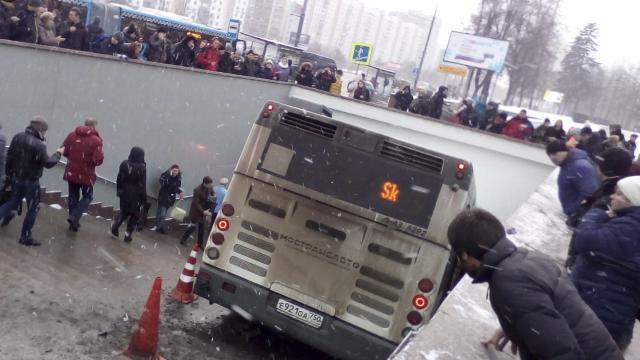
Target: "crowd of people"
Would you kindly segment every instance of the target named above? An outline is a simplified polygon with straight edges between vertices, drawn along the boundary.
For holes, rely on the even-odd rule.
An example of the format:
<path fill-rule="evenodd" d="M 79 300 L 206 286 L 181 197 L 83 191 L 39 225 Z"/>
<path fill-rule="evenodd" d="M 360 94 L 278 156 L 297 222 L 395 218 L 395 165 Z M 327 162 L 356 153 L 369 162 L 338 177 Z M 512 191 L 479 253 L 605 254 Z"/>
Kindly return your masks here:
<path fill-rule="evenodd" d="M 467 210 L 458 215 L 451 224 L 448 231 L 449 241 L 465 272 L 473 278 L 475 283 L 488 282 L 491 304 L 498 317 L 501 327 L 485 345 L 493 345 L 501 351 L 510 340 L 523 359 L 557 358 L 576 359 L 623 359 L 623 354 L 631 342 L 635 323 L 640 319 L 640 187 L 640 161 L 633 162 L 634 146 L 618 142 L 614 144 L 604 142 L 588 127 L 582 128 L 575 136 L 568 139 L 561 132 L 562 124 L 551 127 L 548 121 L 544 134 L 550 134 L 546 148 L 549 159 L 560 168 L 558 176 L 558 197 L 572 234 L 565 266 L 561 267 L 548 256 L 518 247 L 508 239 L 504 227 L 495 216 L 481 209 Z M 612 127 L 612 133 L 621 136 L 618 127 Z"/>
<path fill-rule="evenodd" d="M 54 167 L 63 157 L 67 159 L 63 177 L 68 184 L 68 216 L 69 232 L 79 232 L 81 216 L 87 211 L 93 199 L 93 191 L 97 176 L 95 169 L 104 162 L 103 142 L 98 131 L 98 120 L 90 118 L 69 133 L 62 145 L 52 155 L 48 154 L 45 143 L 48 124 L 43 116 L 35 116 L 24 130 L 13 137 L 5 153 L 6 138 L 0 133 L 0 172 L 3 176 L 3 185 L 0 195 L 0 226 L 6 227 L 16 215 L 22 212 L 23 199 L 26 199 L 26 210 L 19 243 L 26 246 L 38 246 L 42 244 L 31 235 L 37 217 L 40 200 L 40 180 L 44 170 Z M 119 210 L 110 227 L 111 234 L 118 239 L 120 226 L 126 221 L 125 242 L 131 242 L 134 231 L 143 229 L 149 208 L 145 156 L 144 149 L 134 145 L 127 159 L 120 164 L 116 184 L 116 194 L 119 199 Z M 215 187 L 210 177 L 206 176 L 201 184 L 195 188 L 188 217 L 189 225 L 179 244 L 184 245 L 197 227 L 197 243 L 204 247 L 206 225 L 211 226 L 226 194 L 227 178 L 222 178 Z M 151 230 L 167 235 L 166 217 L 169 209 L 176 205 L 176 201 L 184 199 L 182 187 L 182 173 L 178 164 L 174 164 L 159 177 L 160 189 L 157 198 L 157 207 L 155 225 Z"/>

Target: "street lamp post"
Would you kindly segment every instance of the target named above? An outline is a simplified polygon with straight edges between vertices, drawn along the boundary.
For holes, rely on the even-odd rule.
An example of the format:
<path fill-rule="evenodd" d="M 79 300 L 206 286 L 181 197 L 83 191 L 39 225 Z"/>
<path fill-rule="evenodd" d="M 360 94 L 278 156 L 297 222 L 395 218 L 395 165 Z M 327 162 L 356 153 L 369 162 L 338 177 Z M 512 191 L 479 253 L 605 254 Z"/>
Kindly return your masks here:
<path fill-rule="evenodd" d="M 303 7 L 300 15 L 299 16 L 299 22 L 294 44 L 295 47 L 298 47 L 300 40 L 303 28 L 308 1 L 309 0 L 304 0 L 303 5 Z"/>
<path fill-rule="evenodd" d="M 428 34 L 420 62 L 418 69 L 413 86 L 415 88 L 417 88 L 417 84 L 419 80 L 426 54 L 433 28 L 436 20 L 437 12 L 438 9 L 436 5 L 436 7 L 431 22 L 429 29 Z"/>

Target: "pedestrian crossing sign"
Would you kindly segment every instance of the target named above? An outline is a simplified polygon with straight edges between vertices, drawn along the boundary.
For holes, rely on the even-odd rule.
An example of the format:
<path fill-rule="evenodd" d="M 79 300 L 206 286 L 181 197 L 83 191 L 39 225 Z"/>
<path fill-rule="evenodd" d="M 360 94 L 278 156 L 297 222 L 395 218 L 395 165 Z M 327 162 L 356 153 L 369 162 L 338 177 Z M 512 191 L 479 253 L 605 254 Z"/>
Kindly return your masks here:
<path fill-rule="evenodd" d="M 352 48 L 350 59 L 352 63 L 363 65 L 369 65 L 371 61 L 371 58 L 373 46 L 372 44 L 364 43 L 353 43 Z"/>

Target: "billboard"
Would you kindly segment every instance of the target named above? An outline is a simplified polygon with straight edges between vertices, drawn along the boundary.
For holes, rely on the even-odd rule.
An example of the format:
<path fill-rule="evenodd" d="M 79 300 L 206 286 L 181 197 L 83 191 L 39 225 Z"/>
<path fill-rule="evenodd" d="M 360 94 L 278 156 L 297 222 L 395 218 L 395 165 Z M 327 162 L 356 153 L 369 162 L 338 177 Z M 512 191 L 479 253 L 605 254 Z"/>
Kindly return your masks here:
<path fill-rule="evenodd" d="M 449 41 L 445 52 L 444 61 L 464 65 L 470 67 L 500 72 L 504 65 L 509 46 L 509 42 L 504 40 L 499 40 L 453 31 L 450 35 Z"/>

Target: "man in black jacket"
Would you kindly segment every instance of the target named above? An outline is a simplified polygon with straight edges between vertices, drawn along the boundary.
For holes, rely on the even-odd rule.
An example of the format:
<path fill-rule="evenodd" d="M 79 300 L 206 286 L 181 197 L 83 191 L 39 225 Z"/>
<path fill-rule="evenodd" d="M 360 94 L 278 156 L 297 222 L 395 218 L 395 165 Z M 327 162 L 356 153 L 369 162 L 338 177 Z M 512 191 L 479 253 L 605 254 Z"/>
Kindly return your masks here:
<path fill-rule="evenodd" d="M 146 202 L 146 164 L 144 158 L 145 154 L 142 148 L 135 146 L 131 149 L 128 159 L 122 162 L 119 168 L 117 179 L 117 195 L 120 200 L 120 210 L 111 226 L 111 234 L 118 239 L 119 235 L 119 228 L 126 219 L 127 223 L 124 240 L 129 244 L 132 240 L 132 234 L 138 222 L 142 207 Z"/>
<path fill-rule="evenodd" d="M 444 100 L 447 96 L 448 88 L 444 86 L 440 86 L 436 94 L 432 98 L 430 104 L 429 116 L 438 119 L 441 117 L 444 104 Z"/>
<path fill-rule="evenodd" d="M 10 32 L 9 32 L 11 24 L 13 21 L 11 18 L 15 15 L 16 11 L 15 5 L 12 0 L 0 0 L 0 39 L 8 39 Z"/>
<path fill-rule="evenodd" d="M 74 50 L 87 51 L 89 50 L 89 34 L 84 24 L 81 20 L 81 14 L 78 8 L 74 7 L 69 12 L 68 21 L 61 26 L 61 31 L 59 31 L 60 36 L 66 40 L 61 43 L 60 47 Z"/>
<path fill-rule="evenodd" d="M 42 0 L 30 0 L 27 5 L 26 9 L 18 12 L 16 16 L 10 17 L 9 34 L 9 39 L 16 41 L 37 44 L 40 38 L 38 28 L 40 14 L 44 12 Z"/>
<path fill-rule="evenodd" d="M 0 218 L 5 218 L 20 205 L 24 197 L 27 201 L 27 210 L 23 224 L 19 242 L 26 246 L 38 246 L 42 244 L 32 238 L 32 229 L 36 220 L 40 198 L 40 187 L 39 180 L 42 176 L 44 168 L 53 168 L 58 162 L 65 148 L 60 148 L 51 157 L 47 154 L 45 142 L 45 133 L 49 129 L 46 121 L 41 115 L 33 118 L 25 131 L 14 136 L 12 140 L 7 154 L 6 175 L 13 180 L 13 186 L 11 198 L 0 207 Z"/>
<path fill-rule="evenodd" d="M 193 193 L 193 197 L 190 208 L 189 215 L 190 224 L 181 239 L 180 244 L 185 245 L 188 238 L 197 230 L 197 242 L 200 247 L 204 249 L 205 231 L 205 225 L 207 217 L 213 216 L 210 210 L 212 204 L 209 202 L 213 186 L 213 181 L 209 176 L 205 176 L 199 186 L 194 189 Z"/>
<path fill-rule="evenodd" d="M 179 196 L 181 201 L 184 197 L 184 194 L 181 188 L 181 174 L 182 174 L 178 165 L 174 163 L 168 170 L 161 174 L 159 181 L 161 186 L 159 192 L 157 200 L 157 204 L 156 221 L 155 226 L 150 230 L 165 234 L 166 234 L 166 229 L 165 220 L 168 209 L 174 205 L 176 201 L 176 196 Z"/>
<path fill-rule="evenodd" d="M 485 345 L 494 345 L 501 351 L 508 341 L 513 343 L 512 350 L 520 352 L 521 359 L 526 360 L 542 359 L 591 360 L 624 360 L 622 355 L 603 324 L 583 301 L 567 276 L 551 258 L 543 254 L 516 247 L 506 236 L 504 228 L 497 218 L 485 210 L 473 209 L 464 211 L 453 220 L 448 229 L 448 240 L 464 271 L 471 276 L 476 284 L 488 282 L 491 305 L 497 316 L 502 327 Z"/>
<path fill-rule="evenodd" d="M 169 42 L 166 37 L 167 33 L 167 30 L 163 28 L 159 28 L 151 37 L 149 40 L 149 47 L 147 51 L 147 57 L 148 61 L 156 62 L 161 63 L 166 63 L 170 58 L 170 46 Z"/>

